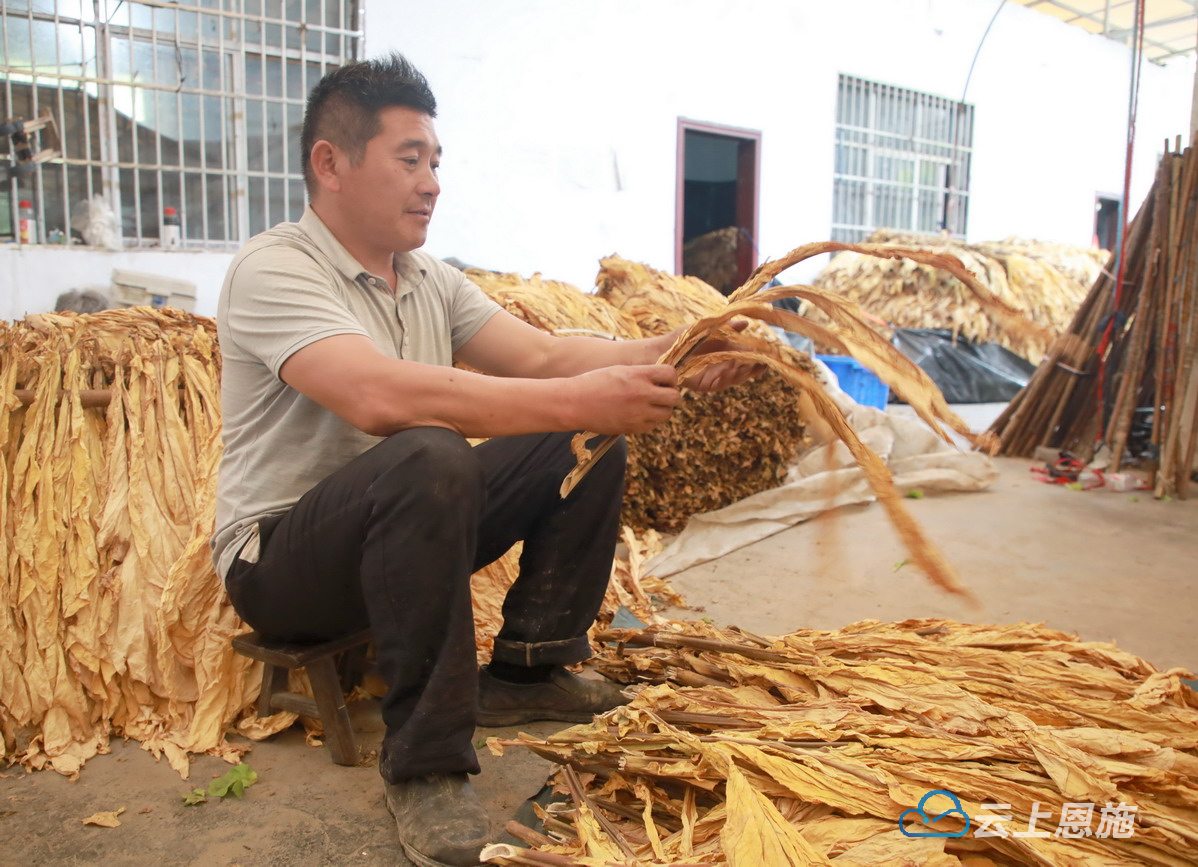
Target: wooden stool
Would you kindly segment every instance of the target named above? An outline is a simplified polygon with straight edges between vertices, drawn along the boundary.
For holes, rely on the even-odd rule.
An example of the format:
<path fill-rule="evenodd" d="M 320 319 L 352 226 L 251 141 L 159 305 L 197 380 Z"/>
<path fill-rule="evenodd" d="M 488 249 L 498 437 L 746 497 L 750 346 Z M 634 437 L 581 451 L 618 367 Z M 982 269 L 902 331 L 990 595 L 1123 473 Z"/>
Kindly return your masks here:
<path fill-rule="evenodd" d="M 255 632 L 234 637 L 231 642 L 235 650 L 245 656 L 264 663 L 263 679 L 258 704 L 258 716 L 263 717 L 279 711 L 288 711 L 321 720 L 333 761 L 342 765 L 357 765 L 359 754 L 345 702 L 345 691 L 353 685 L 344 681 L 337 668 L 337 656 L 361 656 L 371 636 L 368 629 L 341 638 L 319 644 L 291 645 L 272 643 Z M 287 691 L 288 673 L 293 669 L 302 667 L 307 670 L 314 698 Z M 345 681 L 352 680 L 354 672 L 351 665 L 344 665 Z"/>

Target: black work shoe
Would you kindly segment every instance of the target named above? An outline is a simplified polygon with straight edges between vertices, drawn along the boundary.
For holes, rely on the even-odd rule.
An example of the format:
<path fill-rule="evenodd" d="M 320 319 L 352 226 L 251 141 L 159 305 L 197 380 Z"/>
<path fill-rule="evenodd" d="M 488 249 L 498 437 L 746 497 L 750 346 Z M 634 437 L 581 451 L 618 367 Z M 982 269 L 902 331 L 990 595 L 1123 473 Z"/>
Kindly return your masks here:
<path fill-rule="evenodd" d="M 395 818 L 400 842 L 409 860 L 421 867 L 465 867 L 479 864 L 480 851 L 489 841 L 491 828 L 488 815 L 475 794 L 465 773 L 415 778 L 394 783 L 384 782 L 387 808 Z"/>
<path fill-rule="evenodd" d="M 479 707 L 477 724 L 481 726 L 508 726 L 543 720 L 574 722 L 589 722 L 593 716 L 627 703 L 629 699 L 622 694 L 622 687 L 609 681 L 584 678 L 578 676 L 561 667 L 553 669 L 547 681 L 527 684 L 513 683 L 496 679 L 485 667 L 480 670 L 479 683 Z"/>

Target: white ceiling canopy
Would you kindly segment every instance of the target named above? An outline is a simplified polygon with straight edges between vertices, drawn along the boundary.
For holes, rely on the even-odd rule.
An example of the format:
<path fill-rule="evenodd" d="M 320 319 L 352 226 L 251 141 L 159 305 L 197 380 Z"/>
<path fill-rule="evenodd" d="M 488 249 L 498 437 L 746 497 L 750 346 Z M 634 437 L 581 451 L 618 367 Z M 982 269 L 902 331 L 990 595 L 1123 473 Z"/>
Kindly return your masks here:
<path fill-rule="evenodd" d="M 1144 57 L 1160 64 L 1176 58 L 1192 56 L 1198 46 L 1198 0 L 1145 0 Z M 1126 44 L 1132 39 L 1135 26 L 1136 0 L 1013 0 L 1018 3 L 1084 29 Z"/>

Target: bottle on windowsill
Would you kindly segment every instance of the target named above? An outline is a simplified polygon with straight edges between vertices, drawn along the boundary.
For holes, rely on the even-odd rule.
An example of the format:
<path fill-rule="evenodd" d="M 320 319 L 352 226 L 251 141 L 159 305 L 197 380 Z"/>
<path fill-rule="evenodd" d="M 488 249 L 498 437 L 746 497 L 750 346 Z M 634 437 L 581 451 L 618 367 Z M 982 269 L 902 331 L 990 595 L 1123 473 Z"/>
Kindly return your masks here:
<path fill-rule="evenodd" d="M 20 244 L 37 244 L 37 227 L 35 214 L 30 200 L 20 200 L 18 215 L 18 239 Z"/>
<path fill-rule="evenodd" d="M 160 246 L 164 249 L 179 249 L 181 245 L 181 223 L 175 208 L 167 206 L 164 210 L 160 238 Z"/>

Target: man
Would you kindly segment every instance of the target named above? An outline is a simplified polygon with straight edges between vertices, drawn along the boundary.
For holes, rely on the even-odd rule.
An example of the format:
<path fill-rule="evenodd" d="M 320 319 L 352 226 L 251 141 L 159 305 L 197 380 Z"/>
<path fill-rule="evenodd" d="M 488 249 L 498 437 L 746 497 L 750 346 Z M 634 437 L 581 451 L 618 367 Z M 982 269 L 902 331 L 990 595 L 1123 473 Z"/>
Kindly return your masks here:
<path fill-rule="evenodd" d="M 290 641 L 321 641 L 371 626 L 387 691 L 381 703 L 386 731 L 378 764 L 404 849 L 418 865 L 473 864 L 488 836 L 489 820 L 467 781 L 478 769 L 473 743 L 475 724 L 508 725 L 539 719 L 583 721 L 626 700 L 613 683 L 577 677 L 562 667 L 590 656 L 586 634 L 604 594 L 617 533 L 625 463 L 622 446 L 608 454 L 567 498 L 558 497 L 559 483 L 573 465 L 569 432 L 637 433 L 666 421 L 680 399 L 673 367 L 655 363 L 673 337 L 622 342 L 549 336 L 506 313 L 456 270 L 417 250 L 423 245 L 440 190 L 436 175 L 442 152 L 434 129 L 435 101 L 423 76 L 399 55 L 343 67 L 325 77 L 309 96 L 301 142 L 310 204 L 298 223 L 282 224 L 250 241 L 232 262 L 218 305 L 225 449 L 221 467 L 214 559 L 238 614 L 266 637 Z M 506 598 L 492 662 L 478 672 L 468 577 L 520 540 L 524 542 L 520 576 Z M 708 390 L 745 380 L 752 367 L 722 364 L 688 384 Z M 472 449 L 466 437 L 493 437 Z M 456 359 L 483 373 L 455 369 Z"/>

